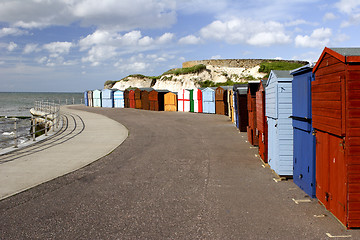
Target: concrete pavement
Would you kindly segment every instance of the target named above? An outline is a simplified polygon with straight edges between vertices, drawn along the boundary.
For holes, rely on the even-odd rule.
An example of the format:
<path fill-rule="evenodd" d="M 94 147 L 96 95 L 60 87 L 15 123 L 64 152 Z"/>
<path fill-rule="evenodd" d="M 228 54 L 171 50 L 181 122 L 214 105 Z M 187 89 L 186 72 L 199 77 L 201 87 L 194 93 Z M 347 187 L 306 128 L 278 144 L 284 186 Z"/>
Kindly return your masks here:
<path fill-rule="evenodd" d="M 78 109 L 100 114 L 122 123 L 129 131 L 129 137 L 109 154 L 85 167 L 16 195 L 0 201 L 0 239 L 222 239 L 330 239 L 335 236 L 347 239 L 360 239 L 360 232 L 356 230 L 347 230 L 326 210 L 315 199 L 311 199 L 290 180 L 277 182 L 272 179 L 275 177 L 269 168 L 263 167 L 261 161 L 255 156 L 257 149 L 250 146 L 245 133 L 239 133 L 227 117 L 211 114 L 199 114 L 172 112 L 154 112 L 135 109 L 116 109 L 76 107 Z"/>
<path fill-rule="evenodd" d="M 74 110 L 64 105 L 61 110 L 64 120 L 64 124 L 63 128 L 59 134 L 52 136 L 38 144 L 6 155 L 0 156 L 0 200 L 35 186 L 71 172 L 83 167 L 108 154 L 123 142 L 128 137 L 128 131 L 123 125 L 102 115 L 81 111 Z"/>

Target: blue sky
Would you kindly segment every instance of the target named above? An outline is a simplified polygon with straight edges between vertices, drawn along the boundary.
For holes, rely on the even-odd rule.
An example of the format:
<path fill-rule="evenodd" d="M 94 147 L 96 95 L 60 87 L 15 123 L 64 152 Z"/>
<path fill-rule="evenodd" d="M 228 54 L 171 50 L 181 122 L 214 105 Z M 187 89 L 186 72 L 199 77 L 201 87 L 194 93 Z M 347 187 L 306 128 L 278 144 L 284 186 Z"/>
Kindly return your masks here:
<path fill-rule="evenodd" d="M 0 91 L 39 91 L 70 92 L 101 88 L 106 80 L 118 80 L 130 74 L 158 75 L 173 67 L 181 67 L 182 62 L 201 59 L 272 58 L 316 61 L 325 47 L 359 47 L 360 31 L 360 1 L 356 0 L 245 0 L 100 0 L 0 0 Z"/>

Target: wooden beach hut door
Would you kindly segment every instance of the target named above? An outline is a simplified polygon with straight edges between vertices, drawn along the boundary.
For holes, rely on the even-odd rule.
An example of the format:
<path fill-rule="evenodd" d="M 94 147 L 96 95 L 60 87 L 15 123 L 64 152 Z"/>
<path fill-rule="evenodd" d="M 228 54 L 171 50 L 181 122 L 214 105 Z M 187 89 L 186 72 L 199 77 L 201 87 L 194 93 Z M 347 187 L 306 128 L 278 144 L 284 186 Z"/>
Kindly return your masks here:
<path fill-rule="evenodd" d="M 131 108 L 135 108 L 135 92 L 134 90 L 130 90 L 129 93 L 129 107 Z"/>
<path fill-rule="evenodd" d="M 150 110 L 155 111 L 159 111 L 158 94 L 159 93 L 155 90 L 153 90 L 149 92 L 149 104 Z"/>
<path fill-rule="evenodd" d="M 164 95 L 164 110 L 167 111 L 177 111 L 177 95 L 174 93 L 170 92 Z"/>
<path fill-rule="evenodd" d="M 142 90 L 141 93 L 141 101 L 142 109 L 146 110 L 150 110 L 149 92 L 145 90 Z"/>
<path fill-rule="evenodd" d="M 203 113 L 215 113 L 215 92 L 214 90 L 210 88 L 207 88 L 202 91 L 203 105 Z"/>
<path fill-rule="evenodd" d="M 188 90 L 184 89 L 183 89 L 178 92 L 178 111 L 183 112 L 190 112 L 190 92 Z"/>
<path fill-rule="evenodd" d="M 226 115 L 226 110 L 227 106 L 226 106 L 225 102 L 227 98 L 226 96 L 226 92 L 224 88 L 220 87 L 218 87 L 215 92 L 216 110 L 216 114 L 225 115 Z"/>
<path fill-rule="evenodd" d="M 119 90 L 114 92 L 114 107 L 117 108 L 124 108 L 124 92 Z"/>
<path fill-rule="evenodd" d="M 196 92 L 197 98 L 196 96 L 197 102 L 197 109 L 198 111 L 196 112 L 201 113 L 203 112 L 202 95 L 202 91 L 201 89 L 197 89 L 195 90 Z"/>
<path fill-rule="evenodd" d="M 141 91 L 138 87 L 134 92 L 135 92 L 135 107 L 136 109 L 140 109 L 142 108 L 141 95 Z"/>
<path fill-rule="evenodd" d="M 338 218 L 341 222 L 346 223 L 346 212 L 347 208 L 346 199 L 346 193 L 347 189 L 346 182 L 346 168 L 344 151 L 343 146 L 343 139 L 325 132 L 317 131 L 316 134 L 316 196 L 321 203 Z"/>

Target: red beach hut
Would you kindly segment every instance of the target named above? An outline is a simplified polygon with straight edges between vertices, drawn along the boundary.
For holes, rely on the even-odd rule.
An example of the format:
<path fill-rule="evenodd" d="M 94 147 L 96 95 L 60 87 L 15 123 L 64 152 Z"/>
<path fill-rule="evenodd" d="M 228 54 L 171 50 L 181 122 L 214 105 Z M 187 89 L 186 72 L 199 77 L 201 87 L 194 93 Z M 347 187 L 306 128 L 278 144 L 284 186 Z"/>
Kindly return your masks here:
<path fill-rule="evenodd" d="M 129 91 L 129 98 L 128 96 L 129 100 L 129 108 L 135 108 L 135 91 L 136 90 L 132 89 L 130 90 Z"/>
<path fill-rule="evenodd" d="M 311 82 L 312 100 L 312 121 L 316 134 L 316 196 L 321 203 L 341 222 L 348 228 L 360 228 L 360 110 L 360 48 L 325 48 L 312 71 L 315 75 L 315 80 Z"/>
<path fill-rule="evenodd" d="M 167 90 L 153 90 L 149 92 L 149 98 L 150 110 L 155 111 L 164 111 L 164 95 L 170 91 Z"/>
<path fill-rule="evenodd" d="M 267 133 L 267 122 L 265 114 L 265 92 L 266 80 L 263 80 L 259 85 L 258 89 L 256 93 L 256 130 L 258 138 L 259 154 L 262 160 L 266 163 L 267 163 L 267 140 L 268 142 Z"/>

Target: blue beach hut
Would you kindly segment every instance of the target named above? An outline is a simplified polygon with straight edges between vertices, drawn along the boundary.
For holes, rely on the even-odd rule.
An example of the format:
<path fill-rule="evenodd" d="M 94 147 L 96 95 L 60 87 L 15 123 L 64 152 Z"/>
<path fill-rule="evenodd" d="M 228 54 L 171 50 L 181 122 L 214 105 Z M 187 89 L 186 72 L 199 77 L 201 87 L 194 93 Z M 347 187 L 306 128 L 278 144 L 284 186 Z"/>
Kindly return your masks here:
<path fill-rule="evenodd" d="M 271 70 L 265 91 L 266 113 L 268 128 L 268 162 L 271 168 L 280 176 L 293 176 L 293 135 L 292 120 L 290 117 L 292 114 L 292 80 L 293 78 L 288 71 Z"/>
<path fill-rule="evenodd" d="M 314 64 L 308 64 L 308 65 L 301 67 L 290 72 L 293 76 L 292 87 L 292 104 L 293 112 L 292 116 L 293 130 L 293 174 L 293 182 L 296 184 L 312 198 L 316 197 L 316 165 L 315 156 L 316 150 L 315 135 L 313 135 L 312 118 L 311 93 L 311 83 L 315 77 L 312 71 Z"/>
<path fill-rule="evenodd" d="M 117 108 L 124 108 L 124 93 L 125 92 L 118 90 L 114 92 L 114 107 Z"/>
<path fill-rule="evenodd" d="M 88 99 L 88 91 L 85 91 L 84 94 L 84 104 L 85 106 L 89 106 Z"/>
<path fill-rule="evenodd" d="M 102 92 L 101 97 L 102 103 L 102 107 L 111 108 L 115 107 L 114 106 L 114 90 L 110 89 L 103 89 Z"/>
<path fill-rule="evenodd" d="M 93 91 L 93 107 L 101 107 L 101 94 L 102 94 L 101 90 L 96 89 L 96 90 Z"/>
<path fill-rule="evenodd" d="M 242 132 L 246 132 L 247 130 L 248 121 L 247 100 L 247 94 L 248 84 L 237 84 L 233 86 L 234 96 L 234 100 L 235 120 L 235 124 L 238 129 Z"/>
<path fill-rule="evenodd" d="M 203 113 L 208 113 L 215 114 L 215 89 L 217 88 L 211 87 L 207 87 L 202 90 L 202 97 L 203 109 Z"/>

